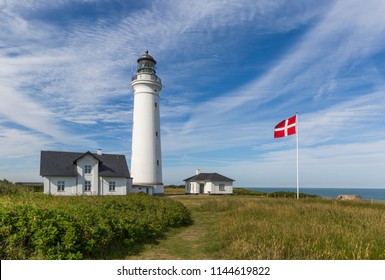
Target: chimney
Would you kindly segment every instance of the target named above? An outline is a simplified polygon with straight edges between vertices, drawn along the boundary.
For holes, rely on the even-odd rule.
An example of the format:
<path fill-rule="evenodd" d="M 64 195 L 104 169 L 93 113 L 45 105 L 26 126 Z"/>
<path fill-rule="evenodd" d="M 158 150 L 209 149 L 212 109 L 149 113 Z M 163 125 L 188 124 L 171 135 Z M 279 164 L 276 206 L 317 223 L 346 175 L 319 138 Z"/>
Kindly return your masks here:
<path fill-rule="evenodd" d="M 196 169 L 196 175 L 199 175 L 200 173 L 200 169 Z"/>
<path fill-rule="evenodd" d="M 97 149 L 97 155 L 103 155 L 102 149 Z"/>

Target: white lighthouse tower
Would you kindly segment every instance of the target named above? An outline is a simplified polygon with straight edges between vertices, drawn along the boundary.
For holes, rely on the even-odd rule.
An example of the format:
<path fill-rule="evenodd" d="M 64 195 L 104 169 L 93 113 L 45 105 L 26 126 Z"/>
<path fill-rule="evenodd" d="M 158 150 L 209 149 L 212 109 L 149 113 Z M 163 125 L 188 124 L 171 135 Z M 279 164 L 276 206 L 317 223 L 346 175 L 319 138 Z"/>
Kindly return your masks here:
<path fill-rule="evenodd" d="M 164 193 L 162 178 L 161 140 L 160 133 L 159 95 L 162 88 L 162 84 L 160 78 L 156 75 L 155 66 L 156 62 L 154 58 L 146 51 L 137 61 L 137 72 L 132 78 L 131 84 L 134 91 L 133 131 L 132 140 L 131 175 L 133 178 L 133 191 L 143 191 L 150 194 L 161 195 Z"/>

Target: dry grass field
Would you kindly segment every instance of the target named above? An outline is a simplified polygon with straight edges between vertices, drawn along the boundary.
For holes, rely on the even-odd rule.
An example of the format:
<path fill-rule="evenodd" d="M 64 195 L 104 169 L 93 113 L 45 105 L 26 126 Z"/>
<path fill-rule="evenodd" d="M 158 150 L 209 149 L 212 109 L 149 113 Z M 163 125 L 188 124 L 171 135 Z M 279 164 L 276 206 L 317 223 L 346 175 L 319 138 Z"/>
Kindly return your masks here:
<path fill-rule="evenodd" d="M 157 244 L 149 245 L 139 255 L 127 257 L 133 259 L 246 259 L 311 260 L 346 260 L 369 259 L 385 259 L 385 203 L 374 203 L 363 201 L 347 202 L 318 198 L 308 198 L 299 200 L 287 198 L 272 198 L 249 196 L 176 196 L 169 198 L 182 202 L 192 213 L 194 224 L 186 228 L 180 228 L 169 233 L 166 239 L 162 240 Z"/>

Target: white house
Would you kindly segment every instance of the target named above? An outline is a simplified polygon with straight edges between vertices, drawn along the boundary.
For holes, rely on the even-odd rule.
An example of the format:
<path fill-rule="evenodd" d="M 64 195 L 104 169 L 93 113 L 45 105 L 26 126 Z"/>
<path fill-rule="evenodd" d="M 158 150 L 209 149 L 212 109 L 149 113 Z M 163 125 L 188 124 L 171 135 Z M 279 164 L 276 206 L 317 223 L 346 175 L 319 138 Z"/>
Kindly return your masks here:
<path fill-rule="evenodd" d="M 217 173 L 200 173 L 199 168 L 196 172 L 196 175 L 193 176 L 184 180 L 185 182 L 185 193 L 188 194 L 233 194 L 233 184 L 234 180 Z"/>
<path fill-rule="evenodd" d="M 43 178 L 44 184 L 44 193 L 56 195 L 125 195 L 130 192 L 132 186 L 132 182 L 126 160 L 125 155 L 103 154 L 100 149 L 96 154 L 90 152 L 82 153 L 69 152 L 47 151 L 41 151 L 40 174 Z"/>

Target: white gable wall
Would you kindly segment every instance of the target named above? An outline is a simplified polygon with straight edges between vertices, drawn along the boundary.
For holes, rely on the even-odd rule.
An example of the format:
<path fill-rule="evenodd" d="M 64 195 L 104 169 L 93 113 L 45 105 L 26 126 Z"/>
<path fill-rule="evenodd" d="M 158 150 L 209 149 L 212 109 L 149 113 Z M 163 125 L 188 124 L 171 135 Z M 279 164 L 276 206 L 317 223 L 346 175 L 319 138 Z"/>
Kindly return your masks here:
<path fill-rule="evenodd" d="M 86 155 L 78 160 L 77 162 L 78 184 L 77 189 L 78 187 L 78 193 L 81 194 L 86 194 L 93 195 L 98 194 L 100 193 L 98 181 L 99 176 L 98 175 L 98 167 L 99 161 L 92 156 L 90 155 Z M 91 183 L 91 190 L 89 191 L 85 191 L 85 181 L 90 181 Z M 91 173 L 85 173 L 85 166 L 87 165 L 91 166 Z"/>

